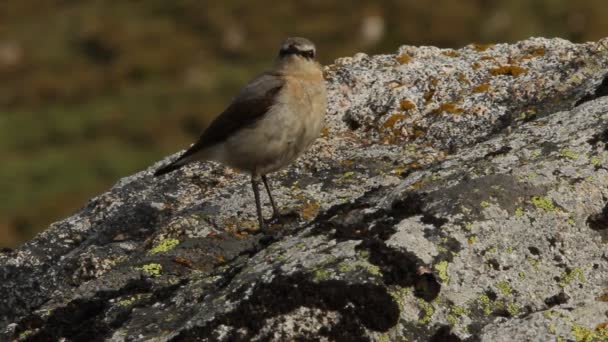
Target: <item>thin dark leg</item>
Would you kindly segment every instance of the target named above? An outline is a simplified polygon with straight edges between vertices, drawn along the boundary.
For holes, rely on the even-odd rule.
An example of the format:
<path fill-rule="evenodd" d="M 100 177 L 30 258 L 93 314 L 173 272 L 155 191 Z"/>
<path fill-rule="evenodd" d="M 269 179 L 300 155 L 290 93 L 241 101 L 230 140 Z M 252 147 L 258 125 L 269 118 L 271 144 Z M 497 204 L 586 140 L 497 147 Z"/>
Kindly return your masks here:
<path fill-rule="evenodd" d="M 255 199 L 256 204 L 256 208 L 258 216 L 259 226 L 260 230 L 264 229 L 264 227 L 265 227 L 262 213 L 262 209 L 260 200 L 260 196 L 258 186 L 258 181 L 255 176 L 252 175 L 251 181 Z"/>
<path fill-rule="evenodd" d="M 266 175 L 262 175 L 261 177 L 264 184 L 269 197 L 270 201 L 273 211 L 273 218 L 278 218 L 279 216 L 279 212 L 277 208 L 271 192 L 271 189 L 268 183 L 268 181 Z"/>

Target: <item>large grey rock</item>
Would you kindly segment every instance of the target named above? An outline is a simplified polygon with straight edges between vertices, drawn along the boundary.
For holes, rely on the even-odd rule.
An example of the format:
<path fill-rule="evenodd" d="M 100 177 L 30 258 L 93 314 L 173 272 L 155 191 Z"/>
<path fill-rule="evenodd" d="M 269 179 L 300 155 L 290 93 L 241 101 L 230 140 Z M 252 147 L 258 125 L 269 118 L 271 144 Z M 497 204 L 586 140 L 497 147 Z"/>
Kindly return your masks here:
<path fill-rule="evenodd" d="M 256 232 L 253 199 L 247 177 L 212 163 L 194 165 L 159 180 L 150 176 L 156 166 L 118 182 L 111 190 L 95 198 L 73 216 L 55 224 L 21 248 L 0 254 L 0 338 L 26 340 L 186 340 L 269 340 L 486 341 L 608 340 L 608 97 L 608 40 L 584 44 L 537 38 L 510 45 L 468 46 L 458 50 L 404 46 L 394 55 L 367 56 L 362 54 L 340 59 L 325 69 L 330 102 L 326 129 L 314 148 L 293 166 L 272 176 L 277 199 L 289 213 L 267 233 Z"/>

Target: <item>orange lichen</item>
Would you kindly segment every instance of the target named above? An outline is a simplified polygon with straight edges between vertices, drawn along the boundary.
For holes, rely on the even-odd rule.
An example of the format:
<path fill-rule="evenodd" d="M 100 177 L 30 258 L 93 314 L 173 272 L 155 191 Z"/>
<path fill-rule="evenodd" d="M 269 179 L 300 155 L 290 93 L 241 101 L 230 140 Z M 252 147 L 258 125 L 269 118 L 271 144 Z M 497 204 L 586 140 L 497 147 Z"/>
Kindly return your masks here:
<path fill-rule="evenodd" d="M 324 127 L 322 128 L 320 133 L 321 137 L 325 137 L 324 138 L 329 136 L 329 129 L 328 127 Z"/>
<path fill-rule="evenodd" d="M 489 84 L 481 84 L 473 88 L 473 92 L 476 93 L 486 92 L 488 91 L 490 87 Z"/>
<path fill-rule="evenodd" d="M 490 74 L 494 76 L 501 75 L 506 75 L 510 76 L 517 77 L 522 74 L 528 73 L 528 69 L 520 67 L 516 65 L 505 65 L 490 70 Z"/>
<path fill-rule="evenodd" d="M 405 64 L 409 63 L 412 59 L 412 57 L 405 53 L 401 54 L 396 57 L 397 61 L 401 64 Z"/>
<path fill-rule="evenodd" d="M 598 301 L 607 302 L 608 302 L 608 291 L 606 291 L 606 292 L 602 294 L 602 295 L 597 298 Z"/>
<path fill-rule="evenodd" d="M 351 160 L 343 160 L 339 162 L 341 165 L 348 166 L 352 165 L 355 163 Z"/>
<path fill-rule="evenodd" d="M 471 45 L 473 49 L 479 52 L 481 52 L 485 51 L 490 48 L 494 46 L 496 44 L 483 44 L 475 43 Z"/>
<path fill-rule="evenodd" d="M 435 93 L 435 89 L 431 89 L 429 90 L 423 94 L 423 98 L 424 98 L 426 103 L 428 103 L 430 102 L 432 98 Z"/>
<path fill-rule="evenodd" d="M 495 57 L 491 56 L 483 56 L 479 58 L 481 59 L 479 60 L 484 60 L 482 61 L 489 60 L 495 60 Z"/>
<path fill-rule="evenodd" d="M 404 99 L 400 101 L 400 106 L 401 110 L 405 110 L 403 111 L 414 109 L 416 108 L 416 106 L 412 101 L 405 99 Z"/>
<path fill-rule="evenodd" d="M 471 83 L 470 81 L 464 74 L 460 73 L 459 73 L 457 77 L 460 82 L 469 84 Z"/>
<path fill-rule="evenodd" d="M 457 51 L 453 50 L 449 50 L 447 51 L 443 51 L 442 54 L 449 57 L 460 57 L 460 55 Z"/>
<path fill-rule="evenodd" d="M 443 103 L 436 109 L 431 112 L 433 114 L 438 114 L 443 112 L 453 114 L 459 114 L 463 112 L 463 108 L 459 107 L 458 107 L 453 103 Z"/>
<path fill-rule="evenodd" d="M 529 59 L 539 57 L 543 57 L 546 53 L 546 51 L 544 47 L 539 47 L 528 50 L 526 55 L 522 56 L 522 59 Z"/>
<path fill-rule="evenodd" d="M 320 206 L 318 202 L 314 201 L 307 201 L 307 203 L 302 207 L 301 211 L 301 215 L 303 219 L 307 220 L 307 221 L 312 219 L 316 216 L 319 211 Z"/>
<path fill-rule="evenodd" d="M 406 115 L 397 113 L 392 115 L 384 122 L 382 126 L 384 130 L 394 130 L 394 125 L 395 127 L 396 123 L 406 118 Z"/>

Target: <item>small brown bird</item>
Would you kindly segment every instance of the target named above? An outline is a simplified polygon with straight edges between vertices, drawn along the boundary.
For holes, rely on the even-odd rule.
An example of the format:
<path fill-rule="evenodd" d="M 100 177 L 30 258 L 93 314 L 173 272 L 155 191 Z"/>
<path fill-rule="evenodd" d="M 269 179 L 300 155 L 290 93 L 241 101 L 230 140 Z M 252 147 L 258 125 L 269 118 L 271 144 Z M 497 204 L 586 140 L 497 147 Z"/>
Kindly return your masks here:
<path fill-rule="evenodd" d="M 278 217 L 279 213 L 271 192 L 266 175 L 283 168 L 291 163 L 306 150 L 318 137 L 323 124 L 326 108 L 326 92 L 321 65 L 315 61 L 316 51 L 314 44 L 307 38 L 293 37 L 285 40 L 281 45 L 278 57 L 273 68 L 257 77 L 244 87 L 221 114 L 213 121 L 196 142 L 175 161 L 157 170 L 154 175 L 159 176 L 170 172 L 192 162 L 210 160 L 250 173 L 260 229 L 265 228 L 258 185 L 261 178 L 268 193 L 273 212 L 273 218 Z"/>

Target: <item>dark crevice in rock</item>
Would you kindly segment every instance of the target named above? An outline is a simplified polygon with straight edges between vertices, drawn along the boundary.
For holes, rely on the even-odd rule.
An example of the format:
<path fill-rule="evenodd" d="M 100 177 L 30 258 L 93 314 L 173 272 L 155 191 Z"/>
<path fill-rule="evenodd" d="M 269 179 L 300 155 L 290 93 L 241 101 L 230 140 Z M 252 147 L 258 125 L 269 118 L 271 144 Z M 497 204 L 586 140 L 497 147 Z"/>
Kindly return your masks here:
<path fill-rule="evenodd" d="M 494 151 L 487 153 L 484 157 L 484 159 L 490 158 L 506 154 L 512 150 L 512 148 L 508 146 L 503 146 L 498 149 Z"/>
<path fill-rule="evenodd" d="M 414 287 L 414 295 L 427 301 L 431 301 L 437 297 L 441 288 L 440 284 L 432 273 L 428 272 L 420 272 L 421 268 L 425 268 L 424 262 L 411 252 L 394 249 L 387 246 L 384 241 L 376 239 L 365 240 L 355 248 L 358 250 L 366 250 L 369 254 L 369 262 L 379 267 L 382 274 L 384 283 L 388 285 L 396 285 L 404 287 Z"/>
<path fill-rule="evenodd" d="M 570 299 L 570 297 L 563 291 L 553 296 L 549 297 L 544 300 L 544 303 L 549 307 L 551 307 L 567 303 Z"/>
<path fill-rule="evenodd" d="M 603 148 L 605 149 L 603 150 L 608 150 L 608 127 L 603 130 L 593 135 L 591 139 L 588 140 L 588 143 L 593 146 L 594 146 L 600 142 L 604 144 Z"/>
<path fill-rule="evenodd" d="M 352 284 L 339 280 L 329 280 L 316 283 L 311 281 L 305 273 L 298 273 L 288 276 L 278 275 L 269 283 L 259 283 L 252 288 L 250 297 L 241 301 L 237 308 L 214 319 L 202 327 L 197 327 L 184 331 L 174 338 L 174 341 L 192 341 L 218 338 L 214 331 L 221 325 L 233 327 L 226 338 L 231 341 L 248 341 L 259 333 L 268 324 L 267 319 L 288 314 L 299 307 L 315 308 L 325 311 L 336 311 L 340 313 L 340 320 L 334 325 L 321 330 L 320 334 L 334 340 L 362 341 L 367 340 L 363 327 L 374 331 L 385 332 L 396 324 L 399 318 L 399 308 L 385 287 L 373 284 Z M 303 333 L 302 338 L 315 338 L 315 332 L 310 332 L 310 336 Z"/>
<path fill-rule="evenodd" d="M 458 335 L 453 334 L 450 327 L 448 326 L 441 326 L 437 331 L 437 332 L 430 337 L 429 342 L 460 342 L 463 340 L 457 336 Z"/>
<path fill-rule="evenodd" d="M 591 229 L 598 232 L 602 237 L 602 242 L 608 242 L 608 202 L 604 207 L 601 212 L 591 215 L 587 218 L 587 223 Z"/>
<path fill-rule="evenodd" d="M 46 319 L 34 314 L 26 317 L 20 321 L 15 332 L 16 337 L 23 331 L 37 329 L 34 333 L 28 336 L 27 341 L 48 341 L 59 340 L 61 337 L 76 341 L 94 341 L 101 340 L 111 332 L 122 325 L 130 315 L 132 308 L 125 308 L 120 313 L 116 314 L 109 321 L 104 315 L 111 306 L 110 299 L 126 296 L 153 292 L 152 296 L 146 301 L 147 305 L 168 299 L 181 285 L 189 281 L 185 280 L 177 284 L 167 287 L 154 289 L 151 281 L 142 278 L 130 282 L 118 291 L 100 291 L 92 298 L 79 298 L 71 301 L 65 306 L 55 309 Z"/>
<path fill-rule="evenodd" d="M 603 79 L 600 85 L 596 88 L 594 93 L 592 94 L 588 94 L 584 96 L 579 100 L 576 102 L 575 107 L 587 102 L 594 100 L 601 97 L 606 96 L 608 95 L 608 74 L 606 74 Z"/>

